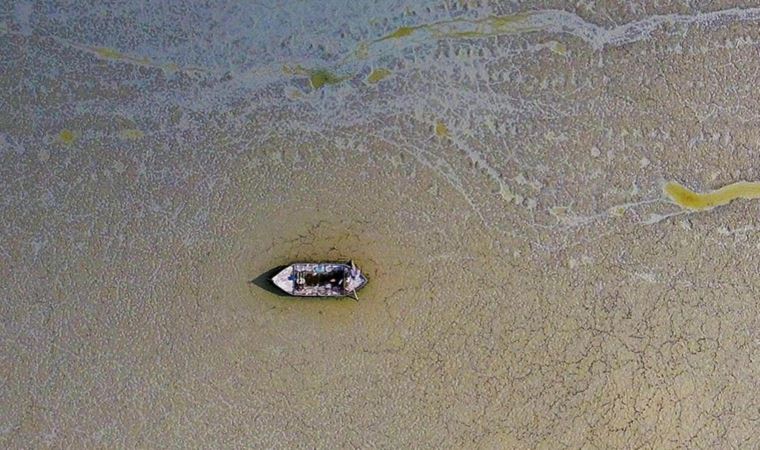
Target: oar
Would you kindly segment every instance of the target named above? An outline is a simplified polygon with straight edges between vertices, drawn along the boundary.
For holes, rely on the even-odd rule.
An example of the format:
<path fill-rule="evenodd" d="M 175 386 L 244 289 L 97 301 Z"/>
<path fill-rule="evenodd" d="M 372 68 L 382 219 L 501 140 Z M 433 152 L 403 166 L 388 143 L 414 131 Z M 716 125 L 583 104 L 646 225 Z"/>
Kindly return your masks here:
<path fill-rule="evenodd" d="M 356 267 L 352 259 L 349 262 L 351 266 L 351 278 L 353 278 L 353 274 L 356 269 Z M 352 294 L 356 301 L 359 301 L 358 294 L 357 296 L 355 288 L 352 288 Z"/>

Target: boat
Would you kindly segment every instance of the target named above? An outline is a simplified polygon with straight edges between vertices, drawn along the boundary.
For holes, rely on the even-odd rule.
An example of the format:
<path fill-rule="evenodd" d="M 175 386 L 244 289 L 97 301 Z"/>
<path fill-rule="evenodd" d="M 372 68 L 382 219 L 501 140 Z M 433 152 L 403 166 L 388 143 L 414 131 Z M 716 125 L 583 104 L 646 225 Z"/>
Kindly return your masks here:
<path fill-rule="evenodd" d="M 338 297 L 351 296 L 358 300 L 356 292 L 366 284 L 368 279 L 351 260 L 346 263 L 336 262 L 320 262 L 316 263 L 304 262 L 296 262 L 284 268 L 270 280 L 284 292 L 294 296 L 313 297 Z"/>

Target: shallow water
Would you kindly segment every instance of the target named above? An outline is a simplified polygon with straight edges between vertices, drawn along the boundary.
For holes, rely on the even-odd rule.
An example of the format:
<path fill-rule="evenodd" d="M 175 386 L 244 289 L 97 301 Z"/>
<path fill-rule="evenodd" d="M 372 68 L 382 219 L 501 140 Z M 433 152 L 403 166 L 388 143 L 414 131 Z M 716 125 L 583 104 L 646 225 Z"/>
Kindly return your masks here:
<path fill-rule="evenodd" d="M 757 9 L 724 1 L 707 9 L 647 2 L 551 2 L 302 2 L 204 5 L 139 2 L 107 7 L 95 2 L 65 5 L 21 1 L 0 8 L 0 158 L 2 369 L 0 440 L 4 447 L 252 447 L 599 448 L 756 447 L 755 425 L 760 418 L 757 252 L 757 202 L 739 201 L 705 212 L 687 214 L 662 196 L 662 184 L 673 179 L 699 191 L 757 177 Z M 371 279 L 356 301 L 285 298 L 262 281 L 272 268 L 292 261 L 353 258 Z"/>

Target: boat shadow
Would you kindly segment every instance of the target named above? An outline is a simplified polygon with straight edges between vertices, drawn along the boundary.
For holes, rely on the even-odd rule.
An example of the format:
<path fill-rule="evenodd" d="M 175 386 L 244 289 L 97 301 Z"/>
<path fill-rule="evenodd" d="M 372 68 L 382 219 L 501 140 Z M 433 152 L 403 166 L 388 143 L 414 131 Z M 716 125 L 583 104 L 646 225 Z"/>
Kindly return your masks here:
<path fill-rule="evenodd" d="M 286 265 L 282 265 L 269 270 L 250 280 L 249 283 L 278 296 L 283 297 L 292 297 L 284 292 L 276 286 L 274 284 L 271 280 L 275 275 L 288 266 Z"/>

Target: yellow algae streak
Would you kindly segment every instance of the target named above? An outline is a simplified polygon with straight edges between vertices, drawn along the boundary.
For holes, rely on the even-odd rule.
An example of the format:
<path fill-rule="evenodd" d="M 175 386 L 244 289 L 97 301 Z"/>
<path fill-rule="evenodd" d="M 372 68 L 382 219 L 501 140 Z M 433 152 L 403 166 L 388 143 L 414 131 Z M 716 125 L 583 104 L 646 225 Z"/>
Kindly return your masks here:
<path fill-rule="evenodd" d="M 122 59 L 123 55 L 119 52 L 113 49 L 105 47 L 98 47 L 93 49 L 100 57 L 108 59 Z"/>
<path fill-rule="evenodd" d="M 613 207 L 608 210 L 608 214 L 613 217 L 623 217 L 626 213 L 627 210 L 625 206 L 616 206 L 614 207 Z"/>
<path fill-rule="evenodd" d="M 136 57 L 125 54 L 111 48 L 105 47 L 89 47 L 89 49 L 95 52 L 100 58 L 118 61 L 125 61 L 127 62 L 145 66 L 156 66 L 148 57 Z"/>
<path fill-rule="evenodd" d="M 551 52 L 562 56 L 566 55 L 567 51 L 567 46 L 563 43 L 555 41 L 551 41 L 547 43 L 547 46 Z"/>
<path fill-rule="evenodd" d="M 376 43 L 392 39 L 399 39 L 407 37 L 421 30 L 426 31 L 438 38 L 452 37 L 459 38 L 476 38 L 521 32 L 539 31 L 539 27 L 530 25 L 531 12 L 508 15 L 500 16 L 490 16 L 480 19 L 456 19 L 412 26 L 401 26 L 393 32 L 374 41 Z"/>
<path fill-rule="evenodd" d="M 161 66 L 161 69 L 167 73 L 172 74 L 173 74 L 180 70 L 180 68 L 177 64 L 173 63 L 166 63 Z"/>
<path fill-rule="evenodd" d="M 62 143 L 68 145 L 72 144 L 76 139 L 76 137 L 75 133 L 70 130 L 66 129 L 63 129 L 58 133 L 57 140 Z"/>
<path fill-rule="evenodd" d="M 289 99 L 294 100 L 302 98 L 303 96 L 302 92 L 296 89 L 291 89 L 287 91 L 287 95 Z"/>
<path fill-rule="evenodd" d="M 340 77 L 325 69 L 316 69 L 308 70 L 299 65 L 294 67 L 283 65 L 281 69 L 284 74 L 288 75 L 307 76 L 313 89 L 319 89 L 326 85 L 340 83 L 349 77 L 346 76 Z"/>
<path fill-rule="evenodd" d="M 141 139 L 143 136 L 144 138 L 144 134 L 141 130 L 137 129 L 122 129 L 119 134 L 122 138 L 128 140 L 134 140 Z"/>
<path fill-rule="evenodd" d="M 440 120 L 435 122 L 434 128 L 435 135 L 442 138 L 449 137 L 449 130 L 447 126 Z"/>
<path fill-rule="evenodd" d="M 473 20 L 457 19 L 449 21 L 435 23 L 425 26 L 429 31 L 438 37 L 477 38 L 522 32 L 536 31 L 540 28 L 528 25 L 531 13 L 518 13 L 518 14 L 499 16 L 491 16 L 481 19 Z"/>
<path fill-rule="evenodd" d="M 483 20 L 490 22 L 495 27 L 499 29 L 508 30 L 515 25 L 520 24 L 524 22 L 530 17 L 530 13 L 516 13 L 516 14 L 501 16 L 492 16 Z"/>
<path fill-rule="evenodd" d="M 404 37 L 410 36 L 412 34 L 416 31 L 417 27 L 413 27 L 401 26 L 394 32 L 388 35 L 380 40 L 391 39 L 398 39 Z"/>
<path fill-rule="evenodd" d="M 392 73 L 389 69 L 383 68 L 377 68 L 370 73 L 367 78 L 367 82 L 373 84 L 377 83 L 387 77 Z"/>
<path fill-rule="evenodd" d="M 696 211 L 702 211 L 709 210 L 715 207 L 727 204 L 736 199 L 755 199 L 760 198 L 760 182 L 753 182 L 741 181 L 723 187 L 717 190 L 706 193 L 697 193 L 676 182 L 669 182 L 664 185 L 663 190 L 666 195 L 675 203 L 684 208 Z"/>

